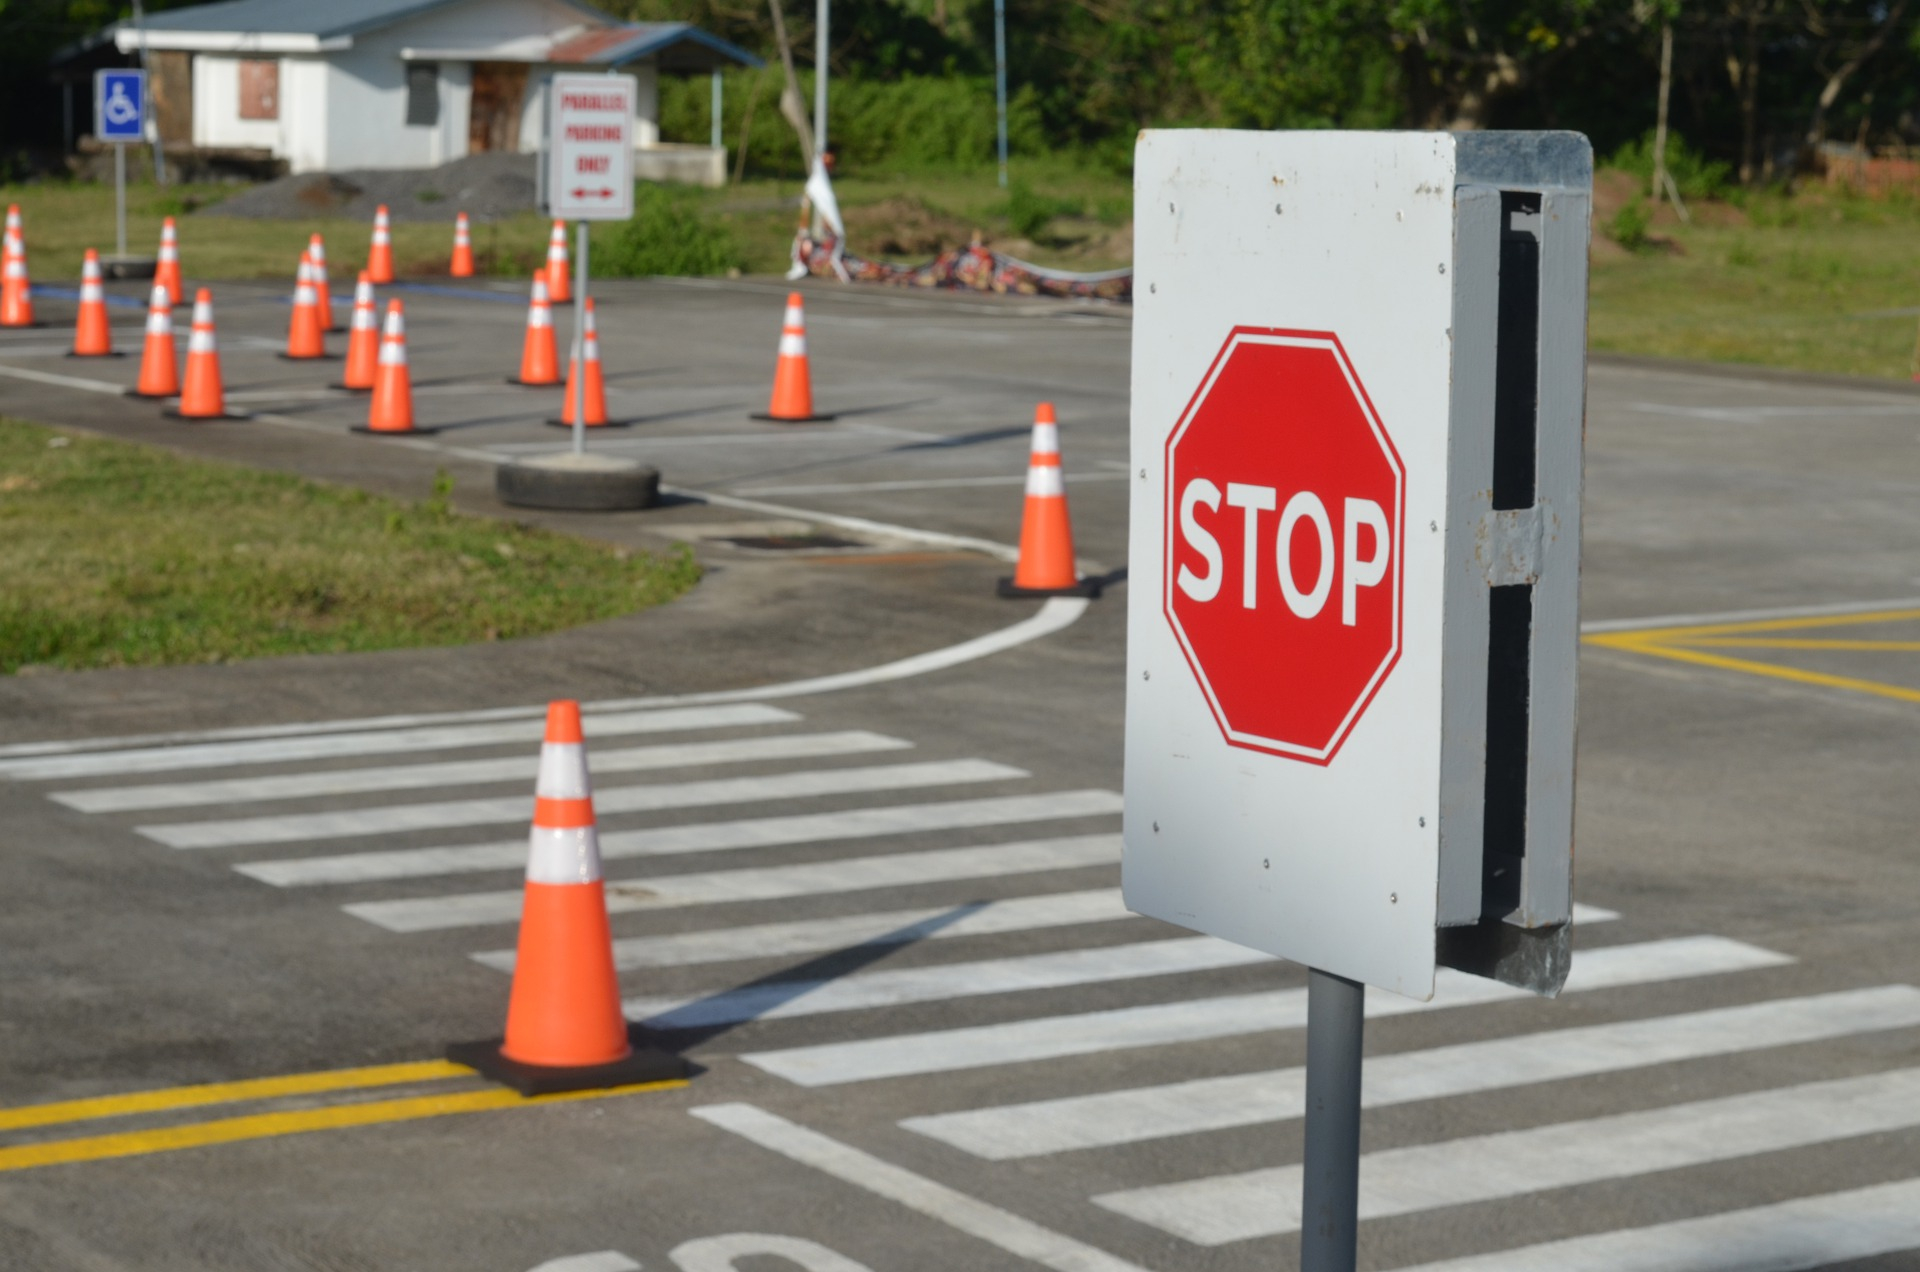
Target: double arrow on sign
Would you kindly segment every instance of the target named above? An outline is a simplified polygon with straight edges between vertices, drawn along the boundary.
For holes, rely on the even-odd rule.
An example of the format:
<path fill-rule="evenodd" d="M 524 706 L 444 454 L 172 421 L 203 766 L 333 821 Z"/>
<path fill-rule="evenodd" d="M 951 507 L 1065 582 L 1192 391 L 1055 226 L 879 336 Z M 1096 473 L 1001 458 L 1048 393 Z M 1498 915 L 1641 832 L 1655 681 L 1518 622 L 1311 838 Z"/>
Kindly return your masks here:
<path fill-rule="evenodd" d="M 615 192 L 612 188 L 603 188 L 596 190 L 577 188 L 571 192 L 571 198 L 582 199 L 589 197 L 610 198 L 614 196 Z"/>

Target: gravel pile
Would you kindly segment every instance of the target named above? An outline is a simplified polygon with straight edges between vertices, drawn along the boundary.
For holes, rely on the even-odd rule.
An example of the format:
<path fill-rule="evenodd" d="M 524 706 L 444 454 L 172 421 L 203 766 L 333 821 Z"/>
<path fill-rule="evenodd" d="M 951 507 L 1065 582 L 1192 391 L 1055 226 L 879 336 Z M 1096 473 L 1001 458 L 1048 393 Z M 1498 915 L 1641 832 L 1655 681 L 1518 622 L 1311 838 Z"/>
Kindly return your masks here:
<path fill-rule="evenodd" d="M 297 220 L 321 216 L 370 221 L 378 205 L 386 204 L 393 221 L 452 222 L 461 210 L 478 223 L 535 210 L 535 156 L 484 152 L 429 169 L 393 169 L 301 174 L 268 182 L 203 209 L 198 215 Z"/>

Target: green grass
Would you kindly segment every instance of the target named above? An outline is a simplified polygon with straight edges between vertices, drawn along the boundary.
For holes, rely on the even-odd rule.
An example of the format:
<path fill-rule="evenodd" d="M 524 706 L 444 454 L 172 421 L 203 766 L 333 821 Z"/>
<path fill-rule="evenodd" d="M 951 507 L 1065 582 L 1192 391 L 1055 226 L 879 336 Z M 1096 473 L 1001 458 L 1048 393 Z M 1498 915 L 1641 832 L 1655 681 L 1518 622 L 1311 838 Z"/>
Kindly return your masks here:
<path fill-rule="evenodd" d="M 327 246 L 330 279 L 337 290 L 348 290 L 365 259 L 372 228 L 368 222 L 321 217 L 277 221 L 193 214 L 244 187 L 222 185 L 168 186 L 130 182 L 128 189 L 128 252 L 152 255 L 157 249 L 162 218 L 175 215 L 184 272 L 189 279 L 292 279 L 299 256 L 312 233 L 321 233 Z M 116 240 L 114 193 L 111 183 L 48 182 L 0 187 L 0 205 L 19 203 L 24 217 L 31 274 L 37 284 L 75 285 L 87 247 L 110 255 Z M 481 272 L 521 276 L 544 260 L 549 223 L 531 212 L 505 221 L 473 226 L 474 249 Z M 397 270 L 402 274 L 446 274 L 454 231 L 450 223 L 406 223 L 391 226 Z"/>
<path fill-rule="evenodd" d="M 458 514 L 449 507 L 451 483 L 443 477 L 417 505 L 286 476 L 181 457 L 155 448 L 64 433 L 16 421 L 0 421 L 0 674 L 35 666 L 69 669 L 213 662 L 282 654 L 339 652 L 438 645 L 529 636 L 620 615 L 669 600 L 696 583 L 700 570 L 685 547 L 669 559 L 618 550 L 548 531 Z"/>
<path fill-rule="evenodd" d="M 1590 345 L 1595 350 L 1902 379 L 1909 377 L 1916 336 L 1916 316 L 1877 312 L 1920 307 L 1920 210 L 1905 202 L 1873 202 L 1819 191 L 1789 199 L 1771 195 L 1746 200 L 1744 210 L 1717 208 L 1728 224 L 1680 226 L 1666 213 L 1649 229 L 1653 238 L 1638 252 L 1596 251 L 1591 277 Z M 1707 220 L 1717 209 L 1705 206 L 1696 219 Z"/>

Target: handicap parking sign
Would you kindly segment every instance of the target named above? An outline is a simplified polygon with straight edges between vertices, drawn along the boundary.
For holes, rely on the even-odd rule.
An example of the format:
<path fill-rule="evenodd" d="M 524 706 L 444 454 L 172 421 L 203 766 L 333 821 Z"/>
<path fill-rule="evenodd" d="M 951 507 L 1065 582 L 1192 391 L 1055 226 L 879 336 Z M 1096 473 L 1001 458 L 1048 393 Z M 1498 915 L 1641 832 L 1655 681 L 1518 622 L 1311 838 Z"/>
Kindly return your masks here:
<path fill-rule="evenodd" d="M 95 73 L 95 135 L 100 141 L 123 142 L 137 142 L 143 139 L 145 131 L 146 103 L 146 73 L 141 70 L 102 70 Z"/>

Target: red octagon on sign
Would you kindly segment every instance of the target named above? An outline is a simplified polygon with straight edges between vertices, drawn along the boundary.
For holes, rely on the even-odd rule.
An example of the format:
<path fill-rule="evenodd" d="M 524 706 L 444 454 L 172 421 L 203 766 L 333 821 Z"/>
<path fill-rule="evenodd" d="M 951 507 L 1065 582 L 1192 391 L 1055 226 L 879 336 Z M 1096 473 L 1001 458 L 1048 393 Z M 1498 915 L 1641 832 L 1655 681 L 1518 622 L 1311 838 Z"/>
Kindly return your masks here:
<path fill-rule="evenodd" d="M 1163 610 L 1229 744 L 1322 764 L 1330 762 L 1395 664 L 1401 645 L 1404 466 L 1343 349 L 1333 333 L 1242 327 L 1233 329 L 1167 441 Z"/>

